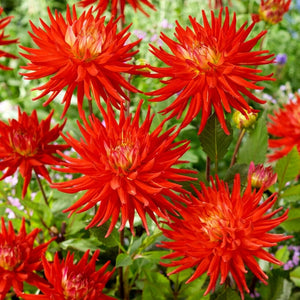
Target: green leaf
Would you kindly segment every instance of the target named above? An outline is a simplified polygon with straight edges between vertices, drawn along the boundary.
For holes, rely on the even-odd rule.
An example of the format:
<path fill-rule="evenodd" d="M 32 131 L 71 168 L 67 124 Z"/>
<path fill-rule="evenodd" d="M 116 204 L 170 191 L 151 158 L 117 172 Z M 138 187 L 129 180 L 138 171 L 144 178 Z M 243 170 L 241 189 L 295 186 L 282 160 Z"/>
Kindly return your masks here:
<path fill-rule="evenodd" d="M 249 133 L 244 138 L 244 140 L 238 154 L 237 162 L 241 164 L 247 164 L 249 165 L 252 160 L 256 164 L 264 163 L 265 162 L 268 145 L 268 136 L 266 122 L 265 118 L 263 116 L 258 119 L 255 129 L 247 132 Z"/>
<path fill-rule="evenodd" d="M 279 190 L 283 190 L 282 189 L 287 182 L 293 180 L 299 174 L 300 166 L 300 156 L 298 152 L 296 147 L 294 147 L 287 155 L 283 157 L 279 160 L 278 161 L 275 167 L 275 172 L 277 173 L 278 179 Z"/>
<path fill-rule="evenodd" d="M 170 288 L 170 283 L 167 277 L 157 271 L 145 270 L 145 274 L 146 278 L 144 285 L 142 297 L 142 300 L 148 300 L 152 299 L 159 300 L 164 300 L 169 299 L 172 294 L 172 292 Z"/>
<path fill-rule="evenodd" d="M 261 285 L 258 290 L 258 292 L 261 296 L 261 300 L 290 300 L 293 284 L 289 281 L 286 279 L 282 277 L 282 271 L 278 270 L 273 270 L 268 280 L 268 285 Z"/>
<path fill-rule="evenodd" d="M 65 250 L 74 249 L 80 251 L 85 252 L 90 249 L 92 251 L 99 249 L 99 243 L 95 238 L 85 239 L 80 238 L 76 239 L 69 239 L 60 243 L 61 248 Z"/>
<path fill-rule="evenodd" d="M 292 232 L 300 232 L 300 208 L 291 208 L 288 213 L 288 219 L 279 225 L 282 227 L 287 231 Z"/>
<path fill-rule="evenodd" d="M 98 239 L 100 243 L 104 244 L 107 248 L 117 246 L 119 245 L 119 235 L 117 230 L 115 228 L 108 237 L 105 237 L 106 234 L 109 227 L 109 223 L 107 222 L 102 225 L 98 227 L 94 227 L 89 229 L 90 232 Z"/>
<path fill-rule="evenodd" d="M 225 134 L 215 114 L 213 114 L 207 121 L 206 125 L 199 137 L 200 142 L 202 146 L 204 152 L 209 156 L 212 161 L 217 161 L 223 158 L 227 151 L 230 144 L 232 140 L 232 130 L 229 122 L 225 122 L 230 132 L 230 135 Z"/>
<path fill-rule="evenodd" d="M 203 275 L 194 280 L 188 284 L 182 283 L 180 291 L 180 299 L 189 300 L 199 300 L 210 299 L 210 295 L 203 296 L 205 289 L 202 289 L 203 286 L 207 278 L 207 274 L 203 274 Z"/>
<path fill-rule="evenodd" d="M 280 195 L 280 199 L 281 198 L 289 202 L 295 202 L 300 200 L 300 185 L 296 185 L 294 186 L 293 186 L 286 188 L 282 194 Z"/>
<path fill-rule="evenodd" d="M 276 251 L 275 256 L 277 259 L 284 263 L 286 263 L 288 261 L 290 253 L 286 245 L 284 246 L 280 249 Z M 281 268 L 281 266 L 277 265 L 273 265 L 273 268 Z"/>
<path fill-rule="evenodd" d="M 297 267 L 292 271 L 290 273 L 290 279 L 294 282 L 297 287 L 300 287 L 300 268 L 299 266 Z"/>
<path fill-rule="evenodd" d="M 133 262 L 133 261 L 129 255 L 125 253 L 121 253 L 117 256 L 116 261 L 116 268 L 121 267 L 123 267 L 131 265 Z"/>
<path fill-rule="evenodd" d="M 223 293 L 216 298 L 216 300 L 240 300 L 241 298 L 239 294 L 235 291 L 230 288 L 227 288 Z"/>
<path fill-rule="evenodd" d="M 232 166 L 234 167 L 229 168 L 226 173 L 223 180 L 230 184 L 232 184 L 234 180 L 234 178 L 236 174 L 240 174 L 241 183 L 246 182 L 248 174 L 249 166 L 250 165 L 244 164 L 236 164 Z"/>

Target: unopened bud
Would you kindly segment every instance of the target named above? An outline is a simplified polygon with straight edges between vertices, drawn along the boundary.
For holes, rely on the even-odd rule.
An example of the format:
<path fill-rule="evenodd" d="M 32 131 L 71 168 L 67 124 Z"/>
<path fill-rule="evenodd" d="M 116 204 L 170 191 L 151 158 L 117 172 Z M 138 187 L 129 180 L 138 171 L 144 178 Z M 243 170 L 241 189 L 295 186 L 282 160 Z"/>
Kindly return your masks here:
<path fill-rule="evenodd" d="M 248 175 L 248 179 L 250 176 L 251 182 L 251 186 L 255 188 L 260 188 L 264 185 L 264 190 L 268 189 L 271 186 L 276 183 L 277 179 L 277 174 L 273 172 L 273 171 L 271 166 L 265 168 L 263 164 L 260 164 L 256 165 L 252 162 L 251 161 L 249 168 Z"/>
<path fill-rule="evenodd" d="M 239 111 L 235 111 L 233 115 L 233 120 L 236 125 L 237 128 L 242 129 L 246 129 L 252 127 L 252 125 L 256 122 L 258 115 L 258 114 L 254 112 L 250 112 L 244 111 L 244 114 Z"/>

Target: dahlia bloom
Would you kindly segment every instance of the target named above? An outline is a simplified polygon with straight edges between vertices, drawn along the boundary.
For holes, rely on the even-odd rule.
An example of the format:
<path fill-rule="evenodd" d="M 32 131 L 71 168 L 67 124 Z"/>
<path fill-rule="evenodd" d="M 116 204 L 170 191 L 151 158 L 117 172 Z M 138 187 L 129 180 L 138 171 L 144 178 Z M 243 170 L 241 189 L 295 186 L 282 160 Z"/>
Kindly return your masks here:
<path fill-rule="evenodd" d="M 98 106 L 100 106 L 100 98 L 111 103 L 117 108 L 125 99 L 130 100 L 122 88 L 126 89 L 132 92 L 138 92 L 138 90 L 128 83 L 120 73 L 136 74 L 138 67 L 127 63 L 138 51 L 129 52 L 139 41 L 132 43 L 127 42 L 129 35 L 127 27 L 117 34 L 117 21 L 110 20 L 105 26 L 105 18 L 98 15 L 94 17 L 91 10 L 84 12 L 78 19 L 74 5 L 71 11 L 68 5 L 65 21 L 62 14 L 55 11 L 54 17 L 48 8 L 49 17 L 51 22 L 49 26 L 42 21 L 43 28 L 38 28 L 31 22 L 32 32 L 31 37 L 38 47 L 37 49 L 20 46 L 30 54 L 20 53 L 31 62 L 23 68 L 32 72 L 24 74 L 25 78 L 31 80 L 51 76 L 48 82 L 34 89 L 43 92 L 32 100 L 38 99 L 50 93 L 51 95 L 44 105 L 48 104 L 67 86 L 62 102 L 65 104 L 62 116 L 66 113 L 75 89 L 77 88 L 77 96 L 79 114 L 84 115 L 82 107 L 84 96 L 91 100 L 93 96 Z"/>
<path fill-rule="evenodd" d="M 271 122 L 268 123 L 268 133 L 275 138 L 273 139 L 269 139 L 269 148 L 275 148 L 274 153 L 269 156 L 269 160 L 272 161 L 277 160 L 288 154 L 292 149 L 292 148 L 296 146 L 299 153 L 300 153 L 300 96 L 296 94 L 296 102 L 290 102 L 284 105 L 281 109 L 276 112 L 274 112 L 274 116 L 269 115 Z"/>
<path fill-rule="evenodd" d="M 0 46 L 15 43 L 19 42 L 18 41 L 18 39 L 8 40 L 6 39 L 10 36 L 4 34 L 4 28 L 11 22 L 12 16 L 8 16 L 10 17 L 5 17 L 1 19 L 0 20 Z M 14 59 L 19 57 L 9 53 L 2 50 L 0 50 L 0 58 L 2 57 L 12 58 Z M 0 64 L 0 69 L 7 70 L 11 70 L 11 68 Z M 0 7 L 0 15 L 2 14 L 3 10 L 3 9 L 4 8 Z"/>
<path fill-rule="evenodd" d="M 248 89 L 264 89 L 255 83 L 264 80 L 272 80 L 271 75 L 265 76 L 257 75 L 260 71 L 256 66 L 273 62 L 269 59 L 273 55 L 262 55 L 269 51 L 251 51 L 266 31 L 262 32 L 255 37 L 247 41 L 246 40 L 254 26 L 254 22 L 246 29 L 246 23 L 236 31 L 236 17 L 235 13 L 231 24 L 228 10 L 226 7 L 225 19 L 222 26 L 222 8 L 217 18 L 211 11 L 211 26 L 208 21 L 204 11 L 202 13 L 204 26 L 200 25 L 195 18 L 189 17 L 194 30 L 188 27 L 184 29 L 177 23 L 175 36 L 178 42 L 172 40 L 162 33 L 161 38 L 171 50 L 172 54 L 168 53 L 160 47 L 159 49 L 151 45 L 152 53 L 169 66 L 164 68 L 156 67 L 151 67 L 153 71 L 158 72 L 152 77 L 172 77 L 162 82 L 167 85 L 148 94 L 156 97 L 151 101 L 164 101 L 177 93 L 176 99 L 161 112 L 165 114 L 172 112 L 168 118 L 176 117 L 180 118 L 187 107 L 187 111 L 181 127 L 188 125 L 202 110 L 202 117 L 198 134 L 203 130 L 213 107 L 224 131 L 229 134 L 225 121 L 223 109 L 227 112 L 231 112 L 232 107 L 244 114 L 252 110 L 242 94 L 259 103 L 265 102 L 254 96 Z"/>
<path fill-rule="evenodd" d="M 260 204 L 263 194 L 263 189 L 251 191 L 250 181 L 241 196 L 240 176 L 236 175 L 231 194 L 228 188 L 228 185 L 216 178 L 216 183 L 212 182 L 212 187 L 207 187 L 201 182 L 201 191 L 195 190 L 196 196 L 191 196 L 192 203 L 180 212 L 183 219 L 170 216 L 173 222 L 168 225 L 171 229 L 162 229 L 165 236 L 172 240 L 162 242 L 161 247 L 172 249 L 172 253 L 162 257 L 174 260 L 168 263 L 164 263 L 165 266 L 177 267 L 171 274 L 196 266 L 194 273 L 187 281 L 187 284 L 206 272 L 210 278 L 209 284 L 206 290 L 205 295 L 215 288 L 218 277 L 221 277 L 220 284 L 224 284 L 230 272 L 242 297 L 244 300 L 243 290 L 249 292 L 245 278 L 246 269 L 245 264 L 251 270 L 258 279 L 265 283 L 268 277 L 261 269 L 255 257 L 276 264 L 282 265 L 282 263 L 266 251 L 265 248 L 275 246 L 277 242 L 291 238 L 280 234 L 267 233 L 287 219 L 287 211 L 279 217 L 271 219 L 281 208 L 275 210 L 270 213 L 269 209 L 276 203 L 276 193 Z M 181 257 L 178 261 L 172 259 Z"/>
<path fill-rule="evenodd" d="M 51 182 L 48 172 L 44 165 L 58 165 L 62 160 L 54 155 L 56 151 L 68 148 L 68 145 L 51 145 L 50 143 L 55 141 L 59 136 L 61 130 L 63 129 L 65 122 L 61 125 L 57 125 L 51 129 L 50 128 L 51 119 L 54 111 L 49 114 L 47 118 L 39 123 L 35 109 L 29 117 L 24 111 L 22 114 L 19 108 L 18 113 L 18 120 L 13 119 L 8 121 L 8 125 L 0 120 L 0 169 L 1 171 L 5 170 L 0 180 L 12 175 L 19 168 L 20 173 L 24 180 L 22 195 L 24 198 L 32 175 L 32 170 L 34 170 L 36 174 L 42 175 L 47 181 Z"/>
<path fill-rule="evenodd" d="M 135 11 L 139 10 L 140 11 L 149 18 L 149 15 L 143 8 L 141 4 L 143 4 L 149 7 L 154 10 L 155 10 L 155 6 L 152 4 L 147 0 L 80 0 L 78 3 L 79 6 L 85 7 L 92 4 L 97 4 L 94 10 L 98 12 L 101 16 L 104 12 L 110 4 L 112 17 L 122 16 L 123 21 L 125 20 L 124 13 L 125 5 L 128 4 L 132 6 L 134 10 Z"/>
<path fill-rule="evenodd" d="M 65 141 L 81 156 L 75 159 L 62 154 L 66 161 L 64 164 L 65 168 L 55 168 L 58 170 L 69 173 L 81 173 L 82 177 L 64 182 L 56 183 L 51 186 L 62 192 L 69 193 L 77 193 L 84 190 L 88 190 L 80 199 L 63 212 L 74 212 L 81 207 L 77 214 L 96 206 L 97 212 L 87 228 L 97 225 L 100 226 L 112 217 L 110 226 L 106 235 L 108 237 L 118 220 L 121 211 L 121 224 L 119 230 L 123 230 L 127 220 L 134 235 L 134 217 L 136 209 L 148 233 L 146 213 L 157 223 L 155 215 L 168 219 L 167 211 L 174 213 L 181 207 L 180 202 L 185 200 L 176 193 L 185 193 L 178 182 L 192 179 L 184 174 L 193 172 L 187 170 L 174 168 L 174 165 L 185 162 L 179 159 L 188 149 L 188 141 L 173 142 L 179 133 L 172 128 L 162 133 L 164 121 L 150 134 L 150 128 L 154 115 L 150 116 L 150 107 L 141 125 L 139 125 L 140 112 L 142 103 L 141 101 L 134 116 L 125 117 L 123 107 L 121 111 L 119 124 L 116 120 L 112 108 L 108 107 L 107 113 L 102 109 L 104 121 L 102 122 L 94 116 L 89 119 L 90 124 L 84 119 L 84 126 L 78 125 L 85 140 L 77 140 L 69 135 L 64 136 Z M 165 197 L 173 198 L 173 203 L 169 201 Z"/>
<path fill-rule="evenodd" d="M 263 164 L 260 164 L 256 165 L 252 162 L 251 161 L 248 172 L 248 176 L 251 182 L 251 186 L 255 188 L 259 188 L 263 187 L 265 191 L 268 188 L 277 182 L 277 174 L 273 172 L 273 170 L 271 166 L 266 167 L 265 168 Z"/>
<path fill-rule="evenodd" d="M 40 231 L 40 229 L 35 229 L 27 235 L 25 227 L 25 220 L 23 217 L 20 229 L 17 235 L 16 235 L 11 221 L 8 222 L 8 228 L 6 228 L 4 219 L 2 216 L 1 221 L 2 222 L 0 237 L 0 300 L 4 300 L 7 293 L 12 286 L 16 293 L 23 291 L 23 283 L 26 282 L 39 288 L 47 286 L 47 282 L 34 272 L 41 269 L 41 258 L 49 244 L 53 239 L 34 248 L 34 241 L 37 235 Z"/>
<path fill-rule="evenodd" d="M 276 24 L 282 21 L 283 15 L 288 11 L 292 0 L 265 0 L 267 1 L 261 0 L 261 3 L 259 7 L 259 12 L 258 14 L 254 14 L 252 15 L 252 19 L 254 22 L 258 22 L 262 20 L 272 25 Z"/>
<path fill-rule="evenodd" d="M 102 291 L 114 271 L 105 272 L 110 262 L 109 261 L 96 272 L 95 267 L 96 261 L 100 251 L 96 250 L 88 263 L 89 249 L 77 264 L 74 264 L 74 254 L 68 253 L 65 260 L 60 261 L 57 252 L 54 258 L 54 262 L 49 262 L 43 257 L 42 259 L 46 278 L 50 285 L 50 287 L 45 287 L 41 288 L 43 295 L 20 294 L 21 297 L 26 300 L 73 300 L 77 299 L 92 300 L 110 300 L 116 298 L 104 295 Z"/>

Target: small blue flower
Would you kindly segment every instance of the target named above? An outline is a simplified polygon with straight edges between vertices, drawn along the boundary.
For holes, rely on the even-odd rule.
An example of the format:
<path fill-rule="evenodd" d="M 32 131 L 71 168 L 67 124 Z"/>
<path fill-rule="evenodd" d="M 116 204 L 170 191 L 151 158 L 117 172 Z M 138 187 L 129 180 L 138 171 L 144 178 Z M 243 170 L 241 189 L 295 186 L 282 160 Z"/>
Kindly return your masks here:
<path fill-rule="evenodd" d="M 280 65 L 282 65 L 286 64 L 287 60 L 287 55 L 284 53 L 280 53 L 276 56 L 275 60 L 275 64 Z"/>

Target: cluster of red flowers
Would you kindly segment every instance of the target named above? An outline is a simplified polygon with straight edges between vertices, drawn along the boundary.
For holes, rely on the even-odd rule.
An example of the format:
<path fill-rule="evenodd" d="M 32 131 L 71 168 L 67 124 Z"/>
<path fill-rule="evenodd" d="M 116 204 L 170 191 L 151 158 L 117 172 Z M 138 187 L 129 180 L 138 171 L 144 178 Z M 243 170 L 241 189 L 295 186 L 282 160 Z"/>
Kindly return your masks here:
<path fill-rule="evenodd" d="M 245 279 L 246 267 L 259 279 L 266 284 L 267 277 L 254 257 L 276 264 L 282 264 L 264 249 L 291 237 L 268 232 L 287 219 L 287 210 L 277 218 L 272 218 L 282 209 L 270 210 L 276 201 L 276 193 L 261 203 L 264 191 L 277 180 L 270 167 L 250 165 L 247 187 L 242 191 L 240 177 L 236 174 L 232 189 L 217 177 L 215 182 L 211 179 L 211 187 L 207 187 L 200 181 L 201 191 L 193 187 L 193 193 L 186 191 L 181 184 L 193 180 L 193 171 L 177 167 L 186 162 L 182 158 L 189 148 L 189 141 L 177 141 L 180 130 L 201 114 L 198 135 L 205 129 L 208 119 L 214 111 L 225 133 L 230 134 L 226 124 L 224 112 L 230 113 L 233 108 L 242 114 L 244 122 L 257 112 L 248 105 L 249 99 L 257 103 L 265 103 L 252 93 L 252 89 L 263 89 L 257 82 L 274 80 L 271 75 L 259 75 L 258 66 L 273 63 L 273 55 L 264 50 L 253 50 L 266 31 L 248 39 L 256 22 L 237 28 L 236 14 L 230 17 L 228 8 L 220 10 L 217 16 L 212 10 L 210 22 L 204 10 L 202 14 L 203 25 L 190 16 L 191 27 L 184 28 L 176 21 L 175 41 L 161 33 L 161 39 L 171 52 L 152 46 L 150 51 L 169 67 L 146 66 L 155 73 L 141 71 L 141 67 L 129 62 L 138 51 L 132 50 L 140 41 L 129 42 L 129 26 L 118 32 L 119 15 L 124 23 L 124 9 L 126 3 L 147 15 L 142 4 L 154 10 L 154 6 L 149 0 L 81 0 L 78 5 L 84 7 L 97 4 L 77 16 L 76 7 L 67 7 L 65 19 L 61 13 L 48 11 L 50 25 L 41 20 L 42 28 L 31 23 L 31 37 L 37 48 L 21 46 L 22 56 L 31 62 L 23 66 L 25 79 L 34 80 L 47 77 L 49 81 L 34 89 L 42 92 L 34 100 L 50 95 L 44 103 L 45 107 L 62 92 L 64 107 L 62 116 L 66 116 L 76 91 L 79 118 L 78 125 L 82 138 L 78 139 L 62 132 L 66 121 L 49 129 L 54 110 L 40 123 L 35 110 L 29 115 L 19 109 L 18 120 L 12 119 L 6 124 L 0 120 L 0 169 L 3 173 L 1 180 L 19 171 L 24 180 L 22 196 L 25 197 L 34 170 L 36 178 L 41 175 L 55 188 L 62 192 L 74 194 L 82 191 L 86 193 L 63 212 L 80 213 L 95 207 L 95 214 L 86 228 L 102 225 L 111 219 L 107 237 L 117 225 L 122 232 L 128 222 L 131 233 L 135 234 L 134 219 L 137 212 L 148 235 L 147 215 L 160 227 L 159 218 L 164 219 L 162 232 L 169 239 L 160 245 L 174 251 L 163 258 L 173 260 L 163 265 L 177 267 L 172 273 L 196 267 L 188 283 L 206 272 L 211 277 L 205 294 L 214 289 L 219 275 L 223 284 L 231 273 L 243 300 L 245 291 L 250 292 Z M 56 252 L 53 264 L 43 256 L 50 241 L 33 247 L 39 230 L 35 229 L 27 236 L 24 218 L 17 236 L 10 221 L 6 230 L 3 217 L 0 243 L 0 300 L 4 298 L 11 287 L 24 299 L 114 299 L 103 294 L 103 289 L 115 270 L 107 271 L 109 262 L 96 271 L 95 264 L 100 251 L 95 251 L 88 263 L 89 250 L 76 265 L 73 254 L 68 253 L 65 259 L 60 260 Z M 300 96 L 296 102 L 288 104 L 270 120 L 269 133 L 281 139 L 270 140 L 270 148 L 281 148 L 270 159 L 277 159 L 286 154 L 295 146 L 300 147 Z M 141 75 L 157 78 L 170 78 L 161 81 L 165 86 L 145 94 L 155 97 L 149 101 L 165 101 L 174 96 L 173 102 L 160 112 L 169 115 L 156 129 L 152 127 L 154 117 L 149 108 L 140 125 L 143 101 L 138 103 L 135 114 L 130 114 L 130 92 L 141 93 L 124 76 Z M 268 1 L 262 1 L 260 17 L 274 24 L 288 9 L 291 1 L 277 1 L 273 3 L 278 9 L 277 19 L 264 11 L 273 9 Z M 59 172 L 82 175 L 66 182 L 52 183 L 46 164 Z M 23 294 L 23 281 L 40 288 L 41 295 Z M 167 123 L 172 117 L 183 118 L 182 125 L 164 130 Z M 14 43 L 18 40 L 7 40 L 2 30 L 0 34 L 0 45 Z M 112 17 L 107 21 L 102 14 L 110 4 Z M 10 22 L 11 16 L 0 20 L 0 31 Z M 96 102 L 101 119 L 92 113 L 92 101 Z M 69 146 L 77 153 L 77 157 L 68 156 L 64 152 Z M 85 113 L 85 96 L 90 104 L 89 118 Z M 67 144 L 55 144 L 60 135 Z M 36 274 L 43 268 L 46 280 Z M 11 58 L 15 56 L 2 51 L 0 55 Z M 216 1 L 215 7 L 222 7 L 222 1 Z M 282 121 L 290 125 L 281 127 Z"/>

